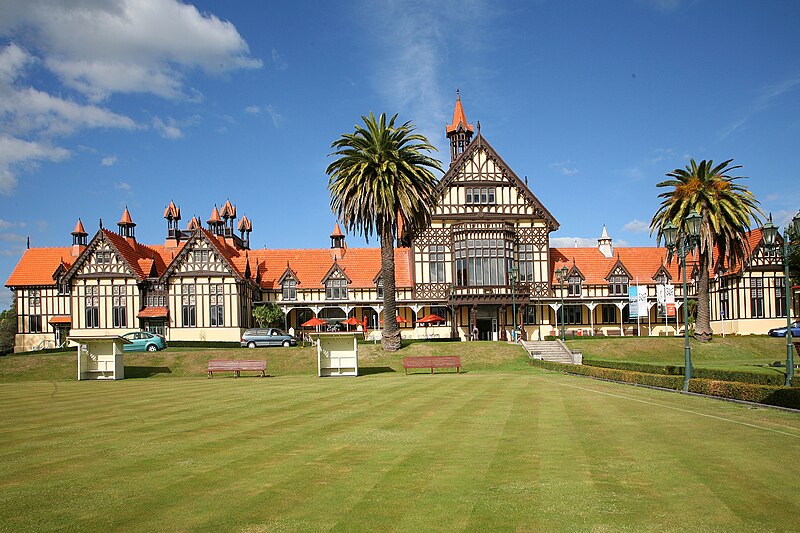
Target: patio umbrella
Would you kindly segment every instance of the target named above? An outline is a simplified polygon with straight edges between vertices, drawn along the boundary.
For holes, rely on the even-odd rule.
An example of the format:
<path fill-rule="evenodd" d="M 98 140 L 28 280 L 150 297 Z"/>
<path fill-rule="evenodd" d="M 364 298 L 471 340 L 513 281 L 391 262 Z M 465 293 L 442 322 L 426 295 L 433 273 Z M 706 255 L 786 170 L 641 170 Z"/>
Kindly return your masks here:
<path fill-rule="evenodd" d="M 324 320 L 315 317 L 301 324 L 301 327 L 318 326 L 327 324 L 328 323 Z"/>
<path fill-rule="evenodd" d="M 429 314 L 429 315 L 423 317 L 417 320 L 417 323 L 421 323 L 426 324 L 437 322 L 443 322 L 446 320 L 445 319 L 437 315 L 433 314 Z"/>
<path fill-rule="evenodd" d="M 398 315 L 396 318 L 397 322 L 400 323 L 408 323 L 408 320 Z M 383 319 L 379 322 L 384 323 Z"/>
<path fill-rule="evenodd" d="M 360 324 L 361 324 L 361 322 L 353 316 L 341 322 L 343 324 L 345 324 L 349 326 L 356 326 Z"/>

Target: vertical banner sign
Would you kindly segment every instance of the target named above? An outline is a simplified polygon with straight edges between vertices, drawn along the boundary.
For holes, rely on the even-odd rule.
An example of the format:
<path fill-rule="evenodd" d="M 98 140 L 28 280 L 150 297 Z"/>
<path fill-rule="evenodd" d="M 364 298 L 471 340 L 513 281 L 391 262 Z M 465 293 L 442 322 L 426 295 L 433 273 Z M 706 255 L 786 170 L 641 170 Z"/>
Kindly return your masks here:
<path fill-rule="evenodd" d="M 672 317 L 676 317 L 677 315 L 675 303 L 675 292 L 674 285 L 664 285 L 665 295 L 665 299 L 667 314 L 667 316 Z"/>
<path fill-rule="evenodd" d="M 659 284 L 656 285 L 657 299 L 657 316 L 662 317 L 667 316 L 666 307 L 665 285 Z"/>
<path fill-rule="evenodd" d="M 639 316 L 637 286 L 629 286 L 629 318 L 638 318 Z"/>
<path fill-rule="evenodd" d="M 648 316 L 648 304 L 647 302 L 648 298 L 647 287 L 637 286 L 637 299 L 638 317 L 644 317 Z"/>

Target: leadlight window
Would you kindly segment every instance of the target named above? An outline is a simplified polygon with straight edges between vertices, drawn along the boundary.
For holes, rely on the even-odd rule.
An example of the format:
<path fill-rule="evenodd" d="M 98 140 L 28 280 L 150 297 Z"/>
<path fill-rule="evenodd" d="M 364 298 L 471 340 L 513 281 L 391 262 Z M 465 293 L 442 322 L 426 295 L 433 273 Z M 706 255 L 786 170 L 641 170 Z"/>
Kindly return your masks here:
<path fill-rule="evenodd" d="M 114 285 L 112 288 L 112 309 L 113 327 L 118 328 L 122 328 L 127 327 L 126 293 L 126 287 L 122 285 Z"/>
<path fill-rule="evenodd" d="M 183 284 L 181 289 L 182 307 L 182 325 L 185 327 L 196 327 L 196 288 L 194 284 Z"/>
<path fill-rule="evenodd" d="M 565 305 L 563 319 L 565 324 L 582 324 L 582 305 Z"/>
<path fill-rule="evenodd" d="M 164 283 L 153 283 L 147 291 L 145 301 L 147 307 L 167 307 L 166 298 L 166 288 Z"/>
<path fill-rule="evenodd" d="M 618 323 L 617 314 L 617 307 L 614 305 L 608 304 L 604 304 L 601 306 L 602 312 L 602 324 L 613 324 Z"/>
<path fill-rule="evenodd" d="M 41 315 L 29 315 L 29 333 L 42 333 L 42 324 Z"/>
<path fill-rule="evenodd" d="M 534 282 L 533 244 L 518 244 L 518 262 L 519 276 L 518 280 L 523 283 L 528 282 Z"/>
<path fill-rule="evenodd" d="M 111 264 L 111 251 L 97 251 L 96 254 L 96 260 L 97 264 Z"/>
<path fill-rule="evenodd" d="M 57 290 L 59 295 L 69 295 L 71 292 L 71 287 L 69 282 L 62 279 L 58 283 L 58 285 Z"/>
<path fill-rule="evenodd" d="M 483 187 L 481 188 L 466 188 L 465 203 L 468 204 L 477 204 L 492 205 L 496 203 L 496 189 L 493 187 Z"/>
<path fill-rule="evenodd" d="M 326 283 L 326 299 L 332 300 L 339 299 L 347 299 L 348 295 L 347 290 L 347 279 L 329 279 Z"/>
<path fill-rule="evenodd" d="M 196 249 L 198 250 L 193 250 L 194 262 L 199 263 L 208 263 L 210 256 L 208 249 Z"/>
<path fill-rule="evenodd" d="M 509 283 L 507 272 L 511 269 L 513 262 L 513 243 L 502 239 L 468 239 L 455 242 L 456 270 L 456 286 L 503 286 Z"/>
<path fill-rule="evenodd" d="M 378 299 L 383 299 L 384 295 L 383 279 L 379 278 L 376 283 L 376 285 L 377 295 Z"/>
<path fill-rule="evenodd" d="M 297 289 L 297 280 L 290 278 L 284 280 L 282 287 L 282 300 L 296 300 L 297 298 L 296 287 Z"/>
<path fill-rule="evenodd" d="M 786 317 L 786 278 L 775 278 L 775 303 L 776 317 Z"/>
<path fill-rule="evenodd" d="M 29 299 L 29 303 L 30 307 L 41 307 L 41 293 L 39 289 L 31 289 L 28 291 Z"/>
<path fill-rule="evenodd" d="M 751 302 L 751 318 L 764 318 L 764 303 L 763 278 L 751 278 L 750 300 Z"/>
<path fill-rule="evenodd" d="M 85 308 L 86 328 L 99 328 L 99 287 L 95 285 L 90 285 L 85 287 L 86 291 L 85 302 Z"/>
<path fill-rule="evenodd" d="M 522 316 L 522 320 L 523 324 L 533 325 L 538 323 L 537 320 L 537 306 L 530 305 L 525 307 Z"/>
<path fill-rule="evenodd" d="M 224 284 L 210 284 L 209 288 L 210 298 L 210 309 L 209 307 L 210 325 L 213 327 L 219 327 L 224 326 Z"/>
<path fill-rule="evenodd" d="M 429 247 L 430 283 L 445 283 L 445 247 L 442 245 L 433 245 Z"/>
<path fill-rule="evenodd" d="M 611 295 L 622 296 L 628 296 L 628 288 L 629 278 L 624 275 L 614 275 L 616 276 L 611 276 L 610 280 L 609 291 Z"/>
<path fill-rule="evenodd" d="M 568 296 L 573 297 L 580 297 L 582 292 L 582 281 L 580 276 L 574 275 L 568 278 Z"/>
<path fill-rule="evenodd" d="M 722 278 L 719 285 L 720 303 L 720 314 L 722 319 L 730 319 L 731 317 L 729 311 L 729 280 L 726 278 Z"/>

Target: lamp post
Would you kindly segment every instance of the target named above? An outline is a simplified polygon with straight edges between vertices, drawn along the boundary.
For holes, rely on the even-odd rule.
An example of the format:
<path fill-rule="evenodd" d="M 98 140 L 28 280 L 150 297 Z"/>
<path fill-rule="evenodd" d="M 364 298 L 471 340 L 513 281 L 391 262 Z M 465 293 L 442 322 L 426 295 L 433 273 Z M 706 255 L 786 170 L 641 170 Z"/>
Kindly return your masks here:
<path fill-rule="evenodd" d="M 454 308 L 454 284 L 449 282 L 448 287 L 449 300 L 451 315 L 451 338 L 457 338 L 457 333 L 456 320 Z"/>
<path fill-rule="evenodd" d="M 791 227 L 793 231 L 793 236 L 787 227 L 784 233 L 782 256 L 784 267 L 785 293 L 787 328 L 786 334 L 787 344 L 786 373 L 785 387 L 791 387 L 794 374 L 793 353 L 791 325 L 792 309 L 791 285 L 789 275 L 789 255 L 800 243 L 800 211 L 792 220 Z M 775 250 L 779 256 L 781 252 L 780 246 L 776 243 L 776 239 L 778 232 L 778 227 L 772 223 L 771 213 L 770 220 L 762 227 L 762 234 L 766 248 Z M 789 244 L 790 237 L 794 237 L 795 242 Z"/>
<path fill-rule="evenodd" d="M 685 365 L 683 391 L 688 391 L 689 383 L 692 373 L 691 351 L 688 326 L 688 312 L 686 260 L 687 255 L 699 244 L 700 227 L 702 219 L 701 215 L 694 211 L 685 218 L 685 233 L 679 236 L 679 228 L 671 222 L 666 223 L 662 228 L 666 246 L 671 252 L 676 252 L 681 261 L 682 273 L 683 306 L 684 312 Z"/>
<path fill-rule="evenodd" d="M 563 343 L 565 341 L 564 310 L 564 282 L 567 278 L 568 270 L 566 266 L 561 267 L 563 268 L 557 270 L 556 273 L 560 286 L 560 290 L 561 304 L 560 309 L 561 313 L 561 339 Z"/>
<path fill-rule="evenodd" d="M 516 336 L 517 334 L 516 311 L 515 294 L 515 285 L 517 281 L 518 274 L 518 270 L 516 267 L 512 267 L 509 271 L 509 279 L 511 283 L 512 297 L 513 328 L 512 333 L 512 342 L 516 342 L 517 340 Z"/>

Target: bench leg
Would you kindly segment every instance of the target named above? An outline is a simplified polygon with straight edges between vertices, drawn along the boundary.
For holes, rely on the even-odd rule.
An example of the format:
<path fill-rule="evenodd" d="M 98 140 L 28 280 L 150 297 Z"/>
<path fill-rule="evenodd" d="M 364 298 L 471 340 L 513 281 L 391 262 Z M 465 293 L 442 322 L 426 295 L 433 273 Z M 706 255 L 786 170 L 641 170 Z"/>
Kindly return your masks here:
<path fill-rule="evenodd" d="M 434 367 L 431 367 L 431 374 L 434 374 Z"/>
<path fill-rule="evenodd" d="M 213 372 L 211 371 L 206 372 L 208 373 L 208 377 L 209 379 L 213 377 Z"/>

